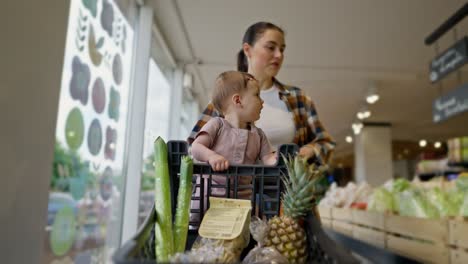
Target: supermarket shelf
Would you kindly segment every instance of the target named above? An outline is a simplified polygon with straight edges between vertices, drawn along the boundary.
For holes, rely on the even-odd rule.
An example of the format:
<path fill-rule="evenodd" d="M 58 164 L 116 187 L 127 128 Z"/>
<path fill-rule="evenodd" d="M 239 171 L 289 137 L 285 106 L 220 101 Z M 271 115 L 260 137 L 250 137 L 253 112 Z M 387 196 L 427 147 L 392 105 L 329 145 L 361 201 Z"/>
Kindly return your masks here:
<path fill-rule="evenodd" d="M 459 167 L 468 168 L 468 162 L 450 162 L 449 161 L 448 166 L 453 167 Z"/>
<path fill-rule="evenodd" d="M 423 181 L 429 180 L 435 177 L 446 176 L 455 174 L 459 174 L 461 172 L 459 171 L 440 171 L 438 172 L 426 173 L 422 173 L 418 174 L 418 177 Z"/>

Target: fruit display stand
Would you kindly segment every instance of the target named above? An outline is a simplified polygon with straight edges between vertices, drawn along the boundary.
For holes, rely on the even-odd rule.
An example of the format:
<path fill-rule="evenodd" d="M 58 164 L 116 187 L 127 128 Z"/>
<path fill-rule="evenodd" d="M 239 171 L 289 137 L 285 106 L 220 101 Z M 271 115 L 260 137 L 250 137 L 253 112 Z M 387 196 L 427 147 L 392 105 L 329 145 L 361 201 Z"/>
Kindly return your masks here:
<path fill-rule="evenodd" d="M 386 244 L 387 248 L 391 250 L 421 261 L 439 263 L 449 263 L 448 248 L 447 246 L 448 238 L 447 220 L 426 219 L 388 214 L 385 218 Z"/>
<path fill-rule="evenodd" d="M 287 175 L 287 169 L 283 160 L 279 159 L 278 164 L 274 166 L 252 165 L 232 165 L 227 171 L 214 173 L 217 176 L 224 175 L 233 179 L 233 183 L 228 179 L 225 193 L 228 198 L 236 198 L 238 184 L 237 179 L 241 176 L 252 176 L 253 189 L 256 194 L 252 196 L 252 214 L 267 219 L 279 214 L 280 210 L 280 199 L 282 191 L 280 176 Z M 304 228 L 307 236 L 309 257 L 313 263 L 359 263 L 349 250 L 341 246 L 328 237 L 324 231 L 318 217 L 310 211 L 304 220 Z M 155 247 L 154 228 L 157 217 L 154 207 L 140 228 L 133 238 L 123 244 L 113 255 L 113 261 L 117 264 L 128 264 L 155 263 Z M 171 141 L 167 142 L 170 180 L 171 180 L 172 210 L 175 211 L 174 202 L 178 185 L 178 176 L 181 156 L 188 155 L 188 147 L 185 141 Z M 201 194 L 205 185 L 202 181 L 208 181 L 208 193 L 211 189 L 213 172 L 208 164 L 193 163 L 194 187 L 202 189 Z M 204 215 L 204 196 L 193 194 L 192 201 L 199 201 L 201 209 L 191 209 L 191 214 L 199 214 L 200 218 L 190 221 L 191 228 L 188 233 L 186 249 L 190 249 L 193 242 L 198 236 L 197 230 Z M 280 154 L 287 156 L 297 153 L 298 145 L 282 145 L 279 150 Z M 249 246 L 244 250 L 241 258 L 256 245 L 251 237 Z M 201 180 L 200 184 L 195 181 L 197 175 Z M 223 187 L 216 184 L 216 188 Z M 230 197 L 233 193 L 234 197 Z"/>
<path fill-rule="evenodd" d="M 461 219 L 428 219 L 402 216 L 391 214 L 387 214 L 350 209 L 336 208 L 327 208 L 319 207 L 319 212 L 326 212 L 330 211 L 329 218 L 325 218 L 333 225 L 327 227 L 337 232 L 372 245 L 400 255 L 408 257 L 415 260 L 430 263 L 468 263 L 468 221 Z M 349 213 L 352 217 L 345 221 L 344 216 L 349 216 Z"/>
<path fill-rule="evenodd" d="M 317 207 L 320 218 L 320 220 L 323 226 L 325 227 L 332 228 L 332 221 L 331 212 L 331 208 L 322 206 Z"/>
<path fill-rule="evenodd" d="M 352 224 L 353 222 L 352 231 L 353 237 L 357 239 L 362 240 L 382 248 L 385 248 L 385 237 L 384 228 L 385 230 L 384 221 L 384 215 L 378 213 L 370 212 L 359 210 L 352 210 Z"/>
<path fill-rule="evenodd" d="M 461 219 L 452 219 L 448 221 L 449 234 L 450 256 L 450 262 L 458 264 L 464 263 L 468 263 L 468 221 Z"/>
<path fill-rule="evenodd" d="M 331 211 L 332 223 L 332 227 L 336 230 L 341 232 L 342 233 L 352 236 L 352 226 L 351 222 L 352 218 L 351 209 L 343 208 L 333 208 Z"/>

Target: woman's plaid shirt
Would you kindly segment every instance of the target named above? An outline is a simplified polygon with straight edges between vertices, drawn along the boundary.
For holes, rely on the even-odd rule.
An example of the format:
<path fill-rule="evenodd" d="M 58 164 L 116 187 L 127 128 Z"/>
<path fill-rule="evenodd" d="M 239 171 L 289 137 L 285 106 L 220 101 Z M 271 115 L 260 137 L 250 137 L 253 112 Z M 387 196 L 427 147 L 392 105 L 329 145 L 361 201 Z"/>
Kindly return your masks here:
<path fill-rule="evenodd" d="M 296 131 L 293 142 L 301 147 L 303 146 L 310 147 L 314 150 L 318 162 L 322 164 L 327 163 L 330 157 L 330 155 L 336 144 L 328 133 L 326 132 L 319 119 L 314 104 L 310 98 L 304 94 L 302 90 L 296 87 L 281 84 L 281 83 L 275 80 L 275 83 L 280 90 L 280 99 L 284 101 L 289 109 L 293 114 L 296 127 Z M 190 145 L 192 143 L 196 134 L 201 128 L 205 124 L 213 117 L 221 115 L 210 102 L 201 115 L 187 140 Z M 278 123 L 279 127 L 282 124 Z"/>

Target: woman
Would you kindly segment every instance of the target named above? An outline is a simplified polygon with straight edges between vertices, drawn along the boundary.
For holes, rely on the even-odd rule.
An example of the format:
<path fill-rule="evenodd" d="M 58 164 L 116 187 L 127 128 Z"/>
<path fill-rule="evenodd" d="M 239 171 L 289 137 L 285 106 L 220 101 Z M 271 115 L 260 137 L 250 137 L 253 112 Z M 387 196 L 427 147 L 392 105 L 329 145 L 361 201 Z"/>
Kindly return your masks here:
<path fill-rule="evenodd" d="M 285 46 L 284 31 L 274 24 L 266 22 L 258 22 L 249 27 L 244 35 L 242 47 L 238 55 L 238 70 L 250 73 L 258 80 L 261 91 L 260 95 L 265 104 L 260 117 L 255 125 L 263 130 L 273 146 L 290 143 L 296 143 L 300 148 L 299 154 L 312 162 L 316 162 L 320 164 L 326 164 L 335 145 L 332 139 L 323 127 L 318 118 L 316 109 L 310 98 L 299 88 L 280 83 L 275 77 L 278 73 L 283 63 Z M 195 136 L 200 129 L 211 117 L 221 116 L 210 102 L 187 139 L 190 145 L 193 141 Z"/>

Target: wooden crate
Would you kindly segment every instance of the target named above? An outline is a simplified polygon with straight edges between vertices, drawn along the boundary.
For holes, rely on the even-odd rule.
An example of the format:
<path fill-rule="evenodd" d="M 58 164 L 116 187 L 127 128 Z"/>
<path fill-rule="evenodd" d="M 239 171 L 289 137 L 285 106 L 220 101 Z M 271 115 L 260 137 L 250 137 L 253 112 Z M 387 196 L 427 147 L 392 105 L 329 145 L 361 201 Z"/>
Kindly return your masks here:
<path fill-rule="evenodd" d="M 468 263 L 468 252 L 462 249 L 450 249 L 450 263 L 453 264 L 464 264 Z"/>
<path fill-rule="evenodd" d="M 353 226 L 351 223 L 343 221 L 333 219 L 332 222 L 332 229 L 338 232 L 345 234 L 349 236 L 352 236 L 353 234 L 352 232 Z"/>
<path fill-rule="evenodd" d="M 352 222 L 360 225 L 367 226 L 375 228 L 382 230 L 385 228 L 384 223 L 385 215 L 381 213 L 365 211 L 361 210 L 352 210 Z"/>
<path fill-rule="evenodd" d="M 387 215 L 385 218 L 385 231 L 402 235 L 431 241 L 436 243 L 445 245 L 448 244 L 448 225 L 447 220 L 439 219 L 427 219 L 401 216 L 397 215 Z"/>
<path fill-rule="evenodd" d="M 332 217 L 331 212 L 332 208 L 323 206 L 318 206 L 318 211 L 321 219 L 332 219 Z"/>
<path fill-rule="evenodd" d="M 359 240 L 367 242 L 370 244 L 383 248 L 385 248 L 385 232 L 369 228 L 353 225 L 352 229 L 353 237 Z"/>
<path fill-rule="evenodd" d="M 331 208 L 331 216 L 333 220 L 339 220 L 349 222 L 353 221 L 352 220 L 352 209 L 346 208 Z"/>
<path fill-rule="evenodd" d="M 453 245 L 457 247 L 468 249 L 468 223 L 467 221 L 459 220 L 449 220 L 449 244 Z"/>
<path fill-rule="evenodd" d="M 390 250 L 402 255 L 421 261 L 429 263 L 449 263 L 449 248 L 444 245 L 436 243 L 427 243 L 416 240 L 409 239 L 387 234 L 386 239 L 386 247 Z"/>

